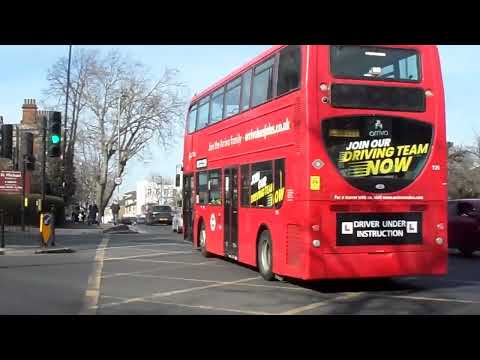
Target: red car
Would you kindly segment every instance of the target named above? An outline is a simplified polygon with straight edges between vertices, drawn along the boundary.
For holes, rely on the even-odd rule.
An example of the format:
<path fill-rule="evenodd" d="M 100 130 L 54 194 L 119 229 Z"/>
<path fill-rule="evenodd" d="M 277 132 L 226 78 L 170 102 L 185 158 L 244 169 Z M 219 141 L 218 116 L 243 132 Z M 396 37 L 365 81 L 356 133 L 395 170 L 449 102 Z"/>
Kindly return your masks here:
<path fill-rule="evenodd" d="M 448 244 L 449 248 L 454 248 L 459 250 L 466 256 L 471 256 L 474 251 L 480 250 L 480 199 L 460 199 L 456 200 L 449 200 L 448 205 Z"/>

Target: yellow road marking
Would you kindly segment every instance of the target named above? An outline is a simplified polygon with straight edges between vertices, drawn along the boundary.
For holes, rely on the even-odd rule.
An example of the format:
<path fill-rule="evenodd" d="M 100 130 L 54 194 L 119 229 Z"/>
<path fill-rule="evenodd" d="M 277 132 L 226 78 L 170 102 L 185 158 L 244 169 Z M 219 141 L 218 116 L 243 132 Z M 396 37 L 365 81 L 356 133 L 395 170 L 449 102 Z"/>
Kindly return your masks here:
<path fill-rule="evenodd" d="M 94 268 L 92 273 L 89 278 L 83 306 L 80 315 L 95 315 L 99 297 L 101 282 L 101 276 L 102 272 L 105 253 L 106 248 L 109 240 L 109 236 L 105 236 L 99 246 L 96 253 L 94 264 Z"/>

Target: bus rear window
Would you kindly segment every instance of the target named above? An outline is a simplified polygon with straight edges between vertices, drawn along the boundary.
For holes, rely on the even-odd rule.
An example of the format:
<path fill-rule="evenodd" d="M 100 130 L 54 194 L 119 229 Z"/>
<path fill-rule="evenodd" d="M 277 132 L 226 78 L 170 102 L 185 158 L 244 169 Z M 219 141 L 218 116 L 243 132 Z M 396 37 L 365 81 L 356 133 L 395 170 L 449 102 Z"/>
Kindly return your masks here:
<path fill-rule="evenodd" d="M 387 48 L 356 46 L 345 46 L 337 45 L 330 47 L 330 51 L 331 71 L 334 76 L 340 78 L 362 79 L 387 81 L 418 82 L 420 79 L 420 65 L 418 51 L 409 49 Z"/>

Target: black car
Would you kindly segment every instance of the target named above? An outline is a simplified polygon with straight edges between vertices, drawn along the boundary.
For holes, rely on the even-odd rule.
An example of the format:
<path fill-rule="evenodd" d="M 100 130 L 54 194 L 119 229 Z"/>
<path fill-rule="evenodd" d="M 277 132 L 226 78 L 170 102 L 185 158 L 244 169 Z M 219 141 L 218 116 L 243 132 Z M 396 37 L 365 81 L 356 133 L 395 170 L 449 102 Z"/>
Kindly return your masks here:
<path fill-rule="evenodd" d="M 159 206 L 154 206 L 150 208 L 146 215 L 145 223 L 148 225 L 152 225 L 157 223 L 161 224 L 165 224 L 172 225 L 173 216 L 172 213 L 173 212 L 171 206 L 165 206 L 157 205 Z"/>
<path fill-rule="evenodd" d="M 471 256 L 474 251 L 480 250 L 480 199 L 460 199 L 456 200 L 450 200 L 448 203 L 448 247 L 460 250 L 465 256 Z"/>

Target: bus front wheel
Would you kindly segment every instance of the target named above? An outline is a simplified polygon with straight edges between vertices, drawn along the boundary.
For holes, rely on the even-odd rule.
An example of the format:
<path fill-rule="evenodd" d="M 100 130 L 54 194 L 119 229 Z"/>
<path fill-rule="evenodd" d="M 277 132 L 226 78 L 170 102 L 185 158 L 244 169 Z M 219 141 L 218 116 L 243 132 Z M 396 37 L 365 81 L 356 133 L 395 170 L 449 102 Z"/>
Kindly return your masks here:
<path fill-rule="evenodd" d="M 270 281 L 274 280 L 275 277 L 273 273 L 272 250 L 272 244 L 271 237 L 268 230 L 264 230 L 261 234 L 258 242 L 257 249 L 257 262 L 260 273 L 265 280 Z"/>

